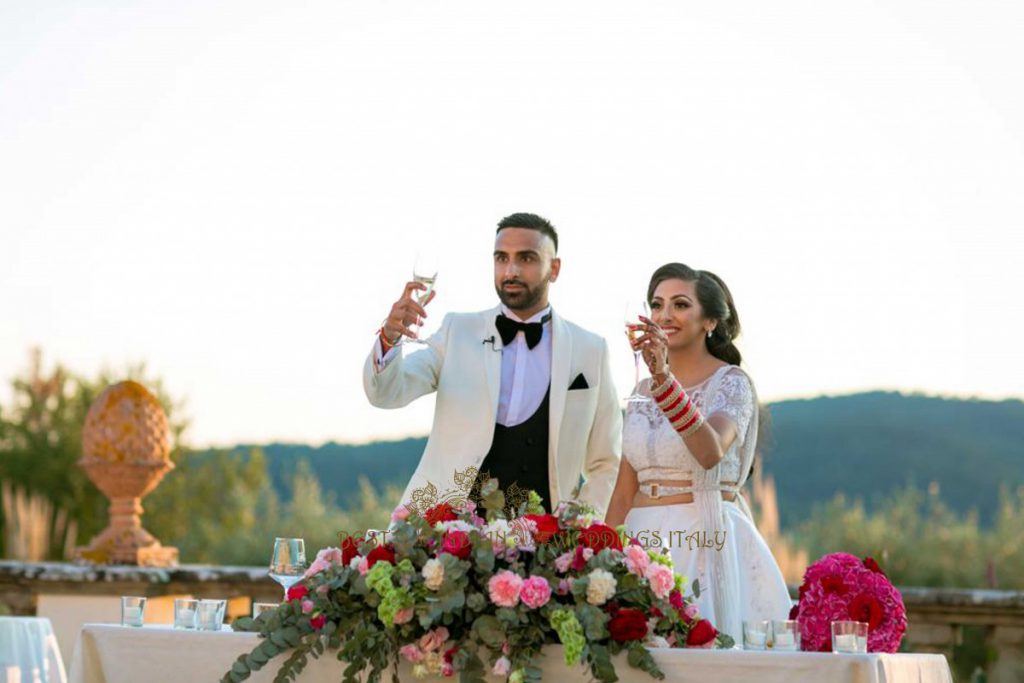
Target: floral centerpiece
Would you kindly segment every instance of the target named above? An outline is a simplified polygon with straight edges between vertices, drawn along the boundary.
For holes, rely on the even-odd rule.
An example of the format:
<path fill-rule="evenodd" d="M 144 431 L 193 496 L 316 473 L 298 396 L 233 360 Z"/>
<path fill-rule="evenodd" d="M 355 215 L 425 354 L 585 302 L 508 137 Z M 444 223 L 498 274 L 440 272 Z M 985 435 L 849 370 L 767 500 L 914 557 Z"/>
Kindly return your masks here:
<path fill-rule="evenodd" d="M 278 656 L 287 654 L 277 676 L 278 682 L 295 678 L 309 659 L 330 650 L 345 664 L 344 681 L 354 682 L 366 671 L 369 683 L 376 683 L 390 666 L 396 682 L 399 657 L 410 663 L 416 678 L 460 675 L 462 680 L 483 681 L 490 674 L 517 683 L 539 681 L 541 650 L 547 644 L 562 644 L 566 666 L 585 665 L 599 682 L 617 681 L 612 657 L 626 651 L 628 664 L 660 679 L 665 677 L 647 649 L 651 647 L 732 647 L 732 640 L 698 615 L 694 603 L 684 595 L 684 578 L 675 574 L 668 554 L 645 549 L 611 528 L 595 520 L 593 510 L 577 503 L 562 503 L 553 514 L 546 515 L 535 492 L 506 516 L 506 498 L 492 478 L 481 487 L 482 507 L 471 502 L 441 503 L 419 513 L 400 505 L 384 538 L 345 538 L 339 547 L 321 550 L 301 583 L 290 588 L 287 602 L 257 618 L 236 621 L 235 630 L 259 631 L 263 641 L 251 652 L 240 657 L 222 679 L 226 683 L 240 682 Z"/>
<path fill-rule="evenodd" d="M 799 590 L 799 600 L 790 616 L 800 622 L 802 649 L 806 651 L 831 651 L 831 625 L 833 621 L 850 620 L 868 623 L 868 652 L 897 652 L 907 625 L 905 608 L 900 592 L 894 587 L 875 560 L 869 557 L 860 559 L 845 552 L 826 555 L 808 567 Z"/>

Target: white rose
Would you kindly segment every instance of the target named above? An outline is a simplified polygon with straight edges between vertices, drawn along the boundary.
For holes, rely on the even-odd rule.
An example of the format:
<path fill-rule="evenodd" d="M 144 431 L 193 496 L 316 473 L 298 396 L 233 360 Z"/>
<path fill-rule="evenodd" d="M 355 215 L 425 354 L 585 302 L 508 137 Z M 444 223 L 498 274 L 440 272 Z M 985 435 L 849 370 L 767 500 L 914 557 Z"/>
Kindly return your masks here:
<path fill-rule="evenodd" d="M 442 585 L 444 578 L 444 566 L 437 558 L 431 558 L 425 564 L 421 572 L 425 580 L 425 584 L 429 590 L 438 590 Z"/>
<path fill-rule="evenodd" d="M 589 580 L 587 591 L 587 602 L 595 606 L 602 605 L 614 596 L 616 589 L 616 581 L 614 577 L 610 572 L 599 568 L 593 570 L 588 576 Z"/>

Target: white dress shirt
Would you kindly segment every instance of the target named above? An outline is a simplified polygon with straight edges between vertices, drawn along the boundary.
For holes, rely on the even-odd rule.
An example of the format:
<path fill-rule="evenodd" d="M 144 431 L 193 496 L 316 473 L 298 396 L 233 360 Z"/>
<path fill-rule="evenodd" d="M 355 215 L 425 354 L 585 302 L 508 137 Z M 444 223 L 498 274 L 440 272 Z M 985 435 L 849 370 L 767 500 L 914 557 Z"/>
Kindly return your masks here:
<path fill-rule="evenodd" d="M 502 364 L 497 423 L 509 427 L 523 423 L 533 415 L 540 406 L 550 385 L 552 349 L 551 319 L 544 323 L 541 341 L 531 350 L 526 343 L 525 333 L 519 332 L 510 344 L 502 348 Z M 502 304 L 501 310 L 507 317 L 527 323 L 539 322 L 552 311 L 550 305 L 525 321 Z"/>
<path fill-rule="evenodd" d="M 509 427 L 523 423 L 533 415 L 540 406 L 550 385 L 552 349 L 551 319 L 544 323 L 541 341 L 531 350 L 528 346 L 523 332 L 518 333 L 513 341 L 502 349 L 501 380 L 496 423 Z M 385 354 L 378 335 L 374 348 L 374 363 L 376 371 L 380 372 L 400 350 L 401 340 Z M 551 313 L 551 305 L 524 321 L 503 304 L 500 309 L 507 316 L 525 323 L 540 322 L 543 317 Z"/>

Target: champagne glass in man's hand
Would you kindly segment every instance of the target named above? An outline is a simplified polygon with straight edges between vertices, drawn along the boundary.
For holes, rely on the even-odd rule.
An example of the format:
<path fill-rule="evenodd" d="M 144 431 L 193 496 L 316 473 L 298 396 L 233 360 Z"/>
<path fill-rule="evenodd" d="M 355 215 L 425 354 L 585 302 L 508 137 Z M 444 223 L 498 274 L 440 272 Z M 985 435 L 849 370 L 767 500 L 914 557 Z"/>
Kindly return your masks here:
<path fill-rule="evenodd" d="M 418 251 L 413 271 L 413 282 L 424 286 L 420 289 L 413 290 L 413 295 L 422 310 L 433 297 L 435 281 L 439 270 L 437 256 L 432 249 L 423 248 Z M 421 338 L 423 331 L 423 320 L 417 320 L 412 330 L 415 334 L 409 338 L 414 343 L 426 344 Z M 421 310 L 420 314 L 425 318 L 427 313 Z"/>

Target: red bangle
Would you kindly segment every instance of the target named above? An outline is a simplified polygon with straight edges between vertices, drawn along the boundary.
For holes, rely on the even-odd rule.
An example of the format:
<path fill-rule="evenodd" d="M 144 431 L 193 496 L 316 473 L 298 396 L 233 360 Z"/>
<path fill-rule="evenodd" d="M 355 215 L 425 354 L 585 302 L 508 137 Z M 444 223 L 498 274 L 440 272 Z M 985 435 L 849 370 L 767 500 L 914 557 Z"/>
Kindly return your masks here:
<path fill-rule="evenodd" d="M 383 353 L 386 353 L 398 343 L 392 343 L 388 341 L 384 332 L 384 328 L 382 326 L 379 331 L 379 337 L 381 344 Z"/>

